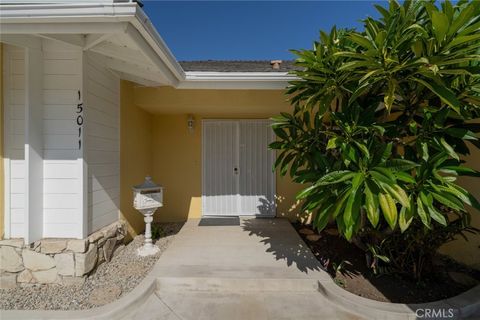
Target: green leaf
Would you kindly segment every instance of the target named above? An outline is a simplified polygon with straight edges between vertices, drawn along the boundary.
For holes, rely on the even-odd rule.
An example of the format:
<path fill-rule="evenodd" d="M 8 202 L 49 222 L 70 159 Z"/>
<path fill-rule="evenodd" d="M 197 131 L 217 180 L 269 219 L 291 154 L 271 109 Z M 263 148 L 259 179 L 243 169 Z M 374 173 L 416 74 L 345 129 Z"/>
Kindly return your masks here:
<path fill-rule="evenodd" d="M 447 224 L 447 220 L 446 222 L 445 216 L 435 209 L 433 205 L 428 205 L 427 208 L 429 212 L 431 218 L 436 221 L 440 224 L 444 226 L 448 225 Z"/>
<path fill-rule="evenodd" d="M 394 159 L 386 161 L 386 167 L 387 167 L 393 171 L 406 171 L 410 170 L 419 166 L 419 164 L 415 163 L 415 162 L 403 159 Z"/>
<path fill-rule="evenodd" d="M 394 183 L 396 182 L 396 178 L 393 171 L 389 168 L 381 167 L 375 167 L 370 170 L 371 175 L 372 174 L 378 173 L 380 174 L 384 177 L 390 181 L 390 183 L 388 182 L 383 182 L 389 184 Z"/>
<path fill-rule="evenodd" d="M 269 144 L 269 146 L 270 149 L 282 149 L 283 145 L 284 147 L 284 142 L 282 141 L 276 141 Z"/>
<path fill-rule="evenodd" d="M 467 129 L 461 128 L 447 128 L 444 132 L 453 137 L 454 137 L 466 140 L 478 140 L 478 139 L 474 133 Z"/>
<path fill-rule="evenodd" d="M 396 84 L 395 82 L 391 77 L 388 82 L 388 89 L 386 93 L 385 92 L 384 101 L 385 107 L 389 113 L 392 108 L 395 98 L 395 92 Z"/>
<path fill-rule="evenodd" d="M 434 11 L 432 14 L 432 23 L 436 38 L 439 43 L 443 41 L 448 30 L 449 26 L 449 21 L 447 16 L 443 13 L 438 11 Z"/>
<path fill-rule="evenodd" d="M 319 232 L 323 230 L 326 226 L 328 224 L 329 218 L 329 213 L 333 205 L 334 204 L 326 204 L 322 209 L 318 210 L 317 214 L 315 218 L 314 223 L 315 226 Z"/>
<path fill-rule="evenodd" d="M 397 222 L 397 216 L 398 214 L 397 209 L 395 203 L 393 199 L 389 194 L 381 193 L 378 196 L 379 200 L 379 203 L 386 221 L 392 230 L 394 230 Z"/>
<path fill-rule="evenodd" d="M 329 150 L 329 149 L 333 149 L 337 147 L 337 143 L 338 137 L 333 137 L 329 139 L 327 145 L 326 149 Z"/>
<path fill-rule="evenodd" d="M 422 158 L 424 161 L 428 161 L 429 157 L 429 151 L 428 144 L 426 142 L 422 142 L 420 143 L 421 147 L 421 154 Z"/>
<path fill-rule="evenodd" d="M 382 48 L 384 45 L 385 40 L 386 36 L 386 32 L 385 30 L 381 30 L 375 37 L 375 44 L 376 44 L 378 48 Z"/>
<path fill-rule="evenodd" d="M 427 88 L 439 97 L 443 102 L 447 104 L 451 107 L 460 115 L 460 107 L 461 103 L 456 97 L 454 93 L 445 86 L 438 85 L 434 82 L 427 82 L 419 78 L 413 77 L 411 79 L 421 84 Z"/>
<path fill-rule="evenodd" d="M 440 143 L 441 145 L 448 154 L 453 158 L 457 160 L 459 160 L 459 158 L 458 154 L 454 151 L 453 147 L 452 147 L 447 143 L 443 137 L 440 139 Z"/>
<path fill-rule="evenodd" d="M 406 192 L 397 184 L 390 185 L 386 184 L 382 184 L 382 188 L 387 192 L 403 206 L 408 208 L 410 204 Z"/>
<path fill-rule="evenodd" d="M 306 198 L 309 195 L 318 187 L 317 185 L 313 185 L 309 187 L 304 189 L 297 194 L 296 199 L 298 200 Z"/>
<path fill-rule="evenodd" d="M 369 188 L 367 183 L 366 183 L 364 193 L 365 191 L 365 205 L 367 214 L 367 218 L 368 218 L 373 227 L 377 227 L 379 220 L 379 205 L 378 196 L 373 194 Z"/>
<path fill-rule="evenodd" d="M 461 166 L 445 166 L 439 169 L 440 171 L 453 172 L 461 176 L 465 176 L 480 177 L 480 172 L 476 170 L 467 167 Z"/>
<path fill-rule="evenodd" d="M 280 138 L 284 140 L 289 140 L 288 133 L 287 135 L 286 131 L 282 128 L 274 127 L 276 128 L 273 128 L 274 133 Z"/>
<path fill-rule="evenodd" d="M 440 186 L 436 187 L 440 190 L 452 193 L 455 196 L 468 205 L 480 211 L 480 204 L 476 198 L 469 192 L 463 188 L 453 183 L 449 183 L 447 187 Z"/>
<path fill-rule="evenodd" d="M 446 51 L 456 46 L 470 42 L 472 42 L 480 39 L 480 34 L 473 34 L 475 35 L 459 36 L 454 38 L 449 44 L 445 46 L 443 50 Z"/>
<path fill-rule="evenodd" d="M 348 170 L 344 170 L 340 171 L 335 171 L 328 173 L 321 178 L 317 181 L 316 186 L 322 186 L 332 184 L 334 184 L 348 180 L 352 178 L 356 175 L 356 173 Z"/>
<path fill-rule="evenodd" d="M 366 145 L 357 141 L 354 141 L 354 142 L 361 151 L 365 156 L 368 160 L 370 158 L 370 154 L 368 149 Z"/>
<path fill-rule="evenodd" d="M 385 8 L 378 4 L 374 4 L 375 8 L 380 12 L 385 19 L 389 19 L 388 18 L 390 15 L 389 11 L 385 9 Z"/>
<path fill-rule="evenodd" d="M 452 196 L 444 192 L 432 192 L 431 194 L 435 199 L 436 200 L 446 206 L 455 210 L 461 211 L 465 211 L 465 209 L 462 203 L 459 199 Z"/>
<path fill-rule="evenodd" d="M 398 180 L 408 183 L 412 183 L 411 184 L 415 183 L 415 179 L 409 174 L 405 172 L 399 171 L 400 172 L 396 172 L 395 175 L 396 176 Z"/>
<path fill-rule="evenodd" d="M 451 35 L 457 32 L 461 27 L 465 26 L 470 19 L 474 16 L 475 12 L 475 6 L 472 2 L 471 4 L 461 11 L 459 15 L 453 20 L 451 25 L 448 31 L 448 35 Z"/>
<path fill-rule="evenodd" d="M 366 49 L 376 50 L 372 44 L 368 39 L 361 35 L 356 33 L 350 33 L 348 36 L 349 39 Z"/>
<path fill-rule="evenodd" d="M 402 233 L 406 230 L 407 230 L 413 220 L 413 206 L 411 206 L 408 210 L 405 206 L 401 208 L 398 220 L 399 226 Z"/>
<path fill-rule="evenodd" d="M 332 212 L 331 214 L 333 218 L 336 218 L 340 212 L 344 207 L 346 201 L 350 194 L 351 187 L 344 192 L 342 196 L 340 196 L 338 200 L 335 203 L 334 207 L 332 208 Z"/>
<path fill-rule="evenodd" d="M 430 229 L 430 215 L 427 215 L 420 197 L 418 197 L 417 200 L 417 211 L 420 218 L 422 222 L 426 227 Z"/>
<path fill-rule="evenodd" d="M 354 224 L 356 216 L 358 215 L 360 208 L 358 204 L 358 198 L 362 195 L 358 191 L 364 180 L 364 176 L 363 173 L 357 173 L 354 177 L 352 181 L 352 185 L 348 199 L 345 207 L 344 218 L 344 222 L 347 227 Z"/>

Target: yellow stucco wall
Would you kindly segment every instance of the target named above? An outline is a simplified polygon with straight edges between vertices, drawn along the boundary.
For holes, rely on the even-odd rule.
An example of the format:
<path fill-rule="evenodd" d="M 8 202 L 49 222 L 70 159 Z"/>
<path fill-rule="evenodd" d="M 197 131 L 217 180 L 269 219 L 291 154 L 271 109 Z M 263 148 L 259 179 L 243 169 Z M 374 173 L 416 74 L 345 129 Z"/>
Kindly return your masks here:
<path fill-rule="evenodd" d="M 5 213 L 4 206 L 4 160 L 3 162 L 4 157 L 3 142 L 4 142 L 3 133 L 4 129 L 3 128 L 3 99 L 4 101 L 3 94 L 3 46 L 0 42 L 0 239 L 3 239 L 4 235 L 4 217 Z"/>
<path fill-rule="evenodd" d="M 445 254 L 449 255 L 455 259 L 475 268 L 480 270 L 480 235 L 465 234 L 468 240 L 467 242 L 459 236 L 458 239 L 443 246 L 440 251 Z M 480 178 L 476 177 L 461 177 L 458 183 L 469 191 L 480 201 Z M 465 158 L 466 162 L 466 165 L 476 170 L 480 171 L 480 151 L 472 146 L 470 155 Z M 472 217 L 472 225 L 480 230 L 480 211 L 470 208 L 470 210 Z"/>
<path fill-rule="evenodd" d="M 138 107 L 133 104 L 133 87 L 131 83 L 122 80 L 121 87 L 121 115 L 120 120 L 121 124 L 120 128 L 120 165 L 121 175 L 120 180 L 121 184 L 120 193 L 120 217 L 127 222 L 129 237 L 135 236 L 144 229 L 144 225 L 142 215 L 132 207 L 133 200 L 131 187 L 142 182 L 145 176 L 153 174 L 152 159 L 152 133 L 153 115 Z"/>

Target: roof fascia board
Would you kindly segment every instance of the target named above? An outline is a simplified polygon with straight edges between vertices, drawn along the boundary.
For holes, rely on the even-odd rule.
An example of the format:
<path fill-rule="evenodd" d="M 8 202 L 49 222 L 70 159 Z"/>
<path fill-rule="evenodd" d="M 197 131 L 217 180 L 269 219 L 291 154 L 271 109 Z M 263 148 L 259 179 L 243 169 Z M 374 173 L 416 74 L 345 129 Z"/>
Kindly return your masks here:
<path fill-rule="evenodd" d="M 142 35 L 138 29 L 133 27 L 129 25 L 126 30 L 126 33 L 130 38 L 145 55 L 161 72 L 163 72 L 171 85 L 176 86 L 179 81 L 183 80 L 183 77 L 179 78 L 175 73 L 173 73 L 171 68 L 167 65 L 165 60 L 158 56 L 158 52 L 152 48 L 152 47 L 146 40 Z"/>
<path fill-rule="evenodd" d="M 290 81 L 296 79 L 296 77 L 284 72 L 186 72 L 186 79 L 176 88 L 183 89 L 227 89 L 272 90 L 276 90 L 285 89 L 288 85 Z"/>
<path fill-rule="evenodd" d="M 73 23 L 40 23 L 30 24 L 8 23 L 1 22 L 0 33 L 3 34 L 57 34 L 60 32 L 63 34 L 79 34 L 102 33 L 112 34 L 115 33 L 120 33 L 124 32 L 128 24 L 127 22 L 115 23 L 106 23 L 102 22 L 84 23 L 79 22 Z"/>
<path fill-rule="evenodd" d="M 64 3 L 60 4 L 29 4 L 1 5 L 0 16 L 1 22 L 16 23 L 50 23 L 97 22 L 124 22 L 129 21 L 135 16 L 137 9 L 137 3 L 82 3 Z"/>
<path fill-rule="evenodd" d="M 158 32 L 142 9 L 138 7 L 136 14 L 136 19 L 132 20 L 131 22 L 152 48 L 169 68 L 179 81 L 185 80 L 185 72 L 176 59 Z"/>
<path fill-rule="evenodd" d="M 233 80 L 241 80 L 246 81 L 250 80 L 257 81 L 266 81 L 270 80 L 277 81 L 285 81 L 294 80 L 295 76 L 291 75 L 287 72 L 213 72 L 195 71 L 186 72 L 186 80 L 222 80 L 226 81 Z"/>
<path fill-rule="evenodd" d="M 288 85 L 288 81 L 258 81 L 254 80 L 240 81 L 226 81 L 220 80 L 198 81 L 192 81 L 186 80 L 178 84 L 179 85 L 175 88 L 180 89 L 198 89 L 221 90 L 281 90 L 285 89 Z"/>

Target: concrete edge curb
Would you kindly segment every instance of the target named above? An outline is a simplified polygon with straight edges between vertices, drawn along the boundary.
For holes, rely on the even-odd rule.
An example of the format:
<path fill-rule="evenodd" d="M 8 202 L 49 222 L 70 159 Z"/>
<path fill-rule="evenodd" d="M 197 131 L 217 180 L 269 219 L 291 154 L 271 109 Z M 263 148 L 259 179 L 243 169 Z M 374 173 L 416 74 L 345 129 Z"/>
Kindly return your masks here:
<path fill-rule="evenodd" d="M 369 319 L 408 320 L 413 319 L 417 319 L 416 310 L 423 309 L 445 310 L 448 316 L 449 309 L 454 309 L 453 316 L 447 317 L 443 316 L 437 317 L 431 317 L 428 319 L 464 319 L 471 316 L 480 316 L 480 285 L 479 285 L 457 296 L 447 299 L 421 304 L 408 304 L 381 302 L 358 296 L 341 288 L 332 281 L 322 282 L 324 281 L 318 281 L 318 291 L 329 301 L 333 304 L 341 307 L 350 312 Z"/>
<path fill-rule="evenodd" d="M 145 302 L 147 297 L 154 293 L 156 288 L 156 284 L 155 277 L 147 275 L 138 286 L 121 298 L 111 303 L 96 308 L 70 311 L 54 310 L 1 310 L 2 319 L 9 319 L 13 320 L 22 319 L 34 320 L 53 319 L 94 319 L 101 320 L 118 319 L 125 316 L 130 312 Z"/>

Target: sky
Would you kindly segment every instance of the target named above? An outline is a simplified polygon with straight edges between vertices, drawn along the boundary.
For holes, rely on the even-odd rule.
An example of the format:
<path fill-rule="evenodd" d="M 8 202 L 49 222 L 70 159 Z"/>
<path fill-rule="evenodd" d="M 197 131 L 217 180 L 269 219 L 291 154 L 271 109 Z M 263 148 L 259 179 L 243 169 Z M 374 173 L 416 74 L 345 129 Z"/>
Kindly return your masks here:
<path fill-rule="evenodd" d="M 370 16 L 375 17 L 379 15 L 373 5 L 374 3 L 388 5 L 385 1 L 298 1 L 161 1 L 143 0 L 144 10 L 178 61 L 193 60 L 256 60 L 293 59 L 290 49 L 312 48 L 312 42 L 318 38 L 319 30 L 330 30 L 332 26 L 362 29 L 360 20 Z"/>

